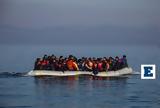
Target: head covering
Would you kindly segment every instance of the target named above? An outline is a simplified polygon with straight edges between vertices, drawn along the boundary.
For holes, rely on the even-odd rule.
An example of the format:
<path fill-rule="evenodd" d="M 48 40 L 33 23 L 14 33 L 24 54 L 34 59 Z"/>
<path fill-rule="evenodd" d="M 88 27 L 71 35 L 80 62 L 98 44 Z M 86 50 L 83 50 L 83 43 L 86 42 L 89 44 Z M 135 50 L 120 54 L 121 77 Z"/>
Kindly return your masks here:
<path fill-rule="evenodd" d="M 126 58 L 126 55 L 123 55 L 123 58 Z"/>

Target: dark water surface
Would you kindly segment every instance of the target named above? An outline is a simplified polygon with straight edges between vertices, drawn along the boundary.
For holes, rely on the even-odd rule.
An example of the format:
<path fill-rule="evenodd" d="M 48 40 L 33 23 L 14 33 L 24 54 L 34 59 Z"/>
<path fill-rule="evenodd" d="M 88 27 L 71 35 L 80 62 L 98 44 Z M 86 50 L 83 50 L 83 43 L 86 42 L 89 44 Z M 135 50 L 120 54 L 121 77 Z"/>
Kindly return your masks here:
<path fill-rule="evenodd" d="M 9 77 L 1 75 L 0 82 L 0 108 L 84 108 L 140 108 L 159 108 L 160 104 L 160 86 L 159 79 L 153 80 L 141 80 L 139 75 L 134 75 L 123 78 L 114 79 L 110 80 L 102 80 L 80 79 L 57 79 L 49 77 L 43 78 L 26 77 L 14 76 L 9 76 Z"/>

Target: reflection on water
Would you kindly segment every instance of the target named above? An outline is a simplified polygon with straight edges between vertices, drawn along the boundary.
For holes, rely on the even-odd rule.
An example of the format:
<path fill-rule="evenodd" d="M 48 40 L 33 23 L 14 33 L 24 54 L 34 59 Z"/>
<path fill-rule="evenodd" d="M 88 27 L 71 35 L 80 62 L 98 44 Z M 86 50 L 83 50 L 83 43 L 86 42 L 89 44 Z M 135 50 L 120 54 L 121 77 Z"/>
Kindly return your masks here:
<path fill-rule="evenodd" d="M 94 77 L 90 76 L 80 77 L 75 76 L 72 76 L 68 77 L 35 77 L 35 80 L 34 81 L 37 86 L 41 86 L 46 88 L 47 86 L 49 87 L 58 85 L 62 86 L 62 85 L 66 86 L 70 88 L 77 88 L 77 85 L 87 85 L 87 87 L 102 87 L 100 86 L 104 87 L 117 86 L 122 86 L 126 84 L 127 77 L 115 77 L 111 78 L 107 77 L 108 78 L 104 77 Z M 91 86 L 88 86 L 89 85 Z"/>
<path fill-rule="evenodd" d="M 74 107 L 72 108 L 79 107 L 97 107 L 97 105 L 102 104 L 102 106 L 106 104 L 107 100 L 111 101 L 113 97 L 113 94 L 121 97 L 124 94 L 127 82 L 127 78 L 123 78 L 112 80 L 95 80 L 80 78 L 79 79 L 75 78 L 75 79 L 67 77 L 63 78 L 45 77 L 41 77 L 39 78 L 35 78 L 34 82 L 35 82 L 36 95 L 38 99 L 41 99 L 46 102 L 47 100 L 47 103 L 43 103 L 42 106 L 46 107 L 50 105 L 57 107 Z M 111 103 L 107 103 L 109 104 L 113 104 L 112 101 Z M 121 92 L 117 92 L 117 90 L 119 91 Z"/>

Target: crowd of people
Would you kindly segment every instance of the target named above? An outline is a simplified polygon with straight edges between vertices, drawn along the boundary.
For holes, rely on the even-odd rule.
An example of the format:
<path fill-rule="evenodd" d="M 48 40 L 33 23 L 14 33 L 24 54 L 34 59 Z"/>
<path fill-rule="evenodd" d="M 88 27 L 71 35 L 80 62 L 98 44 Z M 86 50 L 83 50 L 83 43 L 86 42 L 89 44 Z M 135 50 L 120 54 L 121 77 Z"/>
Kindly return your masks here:
<path fill-rule="evenodd" d="M 121 69 L 125 67 L 128 67 L 126 55 L 123 55 L 121 58 L 117 56 L 115 58 L 111 57 L 95 58 L 94 56 L 93 58 L 89 57 L 90 58 L 86 57 L 78 58 L 72 55 L 67 56 L 69 57 L 64 57 L 62 56 L 58 57 L 54 55 L 48 56 L 49 55 L 45 55 L 41 58 L 37 58 L 35 62 L 34 70 L 46 70 L 63 71 L 61 72 L 70 71 L 90 71 L 96 74 L 96 73 L 104 71 L 115 71 Z"/>

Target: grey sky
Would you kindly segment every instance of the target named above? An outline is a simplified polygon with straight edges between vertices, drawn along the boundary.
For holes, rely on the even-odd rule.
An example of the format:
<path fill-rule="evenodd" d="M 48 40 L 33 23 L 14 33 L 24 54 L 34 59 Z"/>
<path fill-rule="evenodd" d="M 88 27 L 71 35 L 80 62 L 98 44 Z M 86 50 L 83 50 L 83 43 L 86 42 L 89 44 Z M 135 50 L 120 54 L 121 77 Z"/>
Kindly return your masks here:
<path fill-rule="evenodd" d="M 0 0 L 0 43 L 3 44 L 66 44 L 119 44 L 150 44 L 159 45 L 160 41 L 160 5 L 160 0 Z"/>

